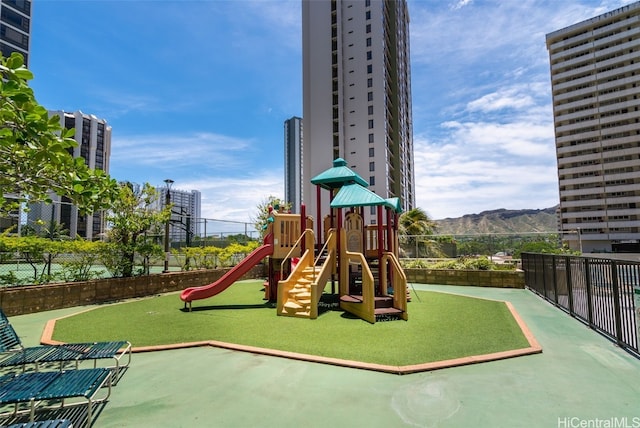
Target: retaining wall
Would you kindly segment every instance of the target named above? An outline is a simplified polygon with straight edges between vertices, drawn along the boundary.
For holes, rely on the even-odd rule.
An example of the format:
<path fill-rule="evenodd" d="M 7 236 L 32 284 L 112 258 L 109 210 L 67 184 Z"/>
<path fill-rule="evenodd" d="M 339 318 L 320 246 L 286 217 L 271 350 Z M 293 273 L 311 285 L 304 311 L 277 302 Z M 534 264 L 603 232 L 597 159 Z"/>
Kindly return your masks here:
<path fill-rule="evenodd" d="M 7 316 L 11 316 L 64 308 L 110 302 L 171 292 L 180 291 L 188 287 L 204 285 L 215 282 L 230 269 L 217 269 L 180 272 L 125 278 L 113 278 L 80 282 L 0 288 L 0 306 Z M 409 283 L 496 287 L 503 288 L 524 288 L 524 272 L 520 271 L 439 270 L 421 269 L 404 269 Z M 262 278 L 266 277 L 266 269 L 264 265 L 258 265 L 241 278 L 243 279 Z"/>
<path fill-rule="evenodd" d="M 56 309 L 116 301 L 182 290 L 189 287 L 205 285 L 214 282 L 224 275 L 230 269 L 217 269 L 213 270 L 202 270 L 151 275 L 126 278 L 112 278 L 88 281 L 30 286 L 6 287 L 0 289 L 0 306 L 7 316 L 26 314 Z M 260 278 L 264 276 L 265 269 L 262 265 L 258 265 L 241 278 L 243 279 Z"/>
<path fill-rule="evenodd" d="M 405 269 L 404 270 L 408 283 L 416 283 L 467 286 L 474 286 L 504 288 L 512 288 L 525 289 L 524 271 L 503 271 L 461 270 L 419 269 Z"/>

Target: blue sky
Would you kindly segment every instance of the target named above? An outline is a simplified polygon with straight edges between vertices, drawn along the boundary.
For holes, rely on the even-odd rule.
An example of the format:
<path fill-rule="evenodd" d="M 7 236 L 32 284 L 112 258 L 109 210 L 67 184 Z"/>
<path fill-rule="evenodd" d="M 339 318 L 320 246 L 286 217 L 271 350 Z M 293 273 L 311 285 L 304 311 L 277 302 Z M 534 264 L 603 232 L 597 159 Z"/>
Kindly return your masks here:
<path fill-rule="evenodd" d="M 256 216 L 256 206 L 270 195 L 283 198 L 283 121 L 293 116 L 302 116 L 301 9 L 300 0 L 219 1 L 117 0 L 36 0 L 33 7 L 30 69 L 36 74 L 32 86 L 39 102 L 51 110 L 82 111 L 106 119 L 113 129 L 110 175 L 116 179 L 162 186 L 165 177 L 175 180 L 174 188 L 202 191 L 202 217 L 249 222 Z M 412 92 L 417 205 L 437 220 L 494 209 L 548 208 L 558 204 L 557 180 L 546 34 L 629 3 L 623 0 L 409 0 L 411 27 Z"/>

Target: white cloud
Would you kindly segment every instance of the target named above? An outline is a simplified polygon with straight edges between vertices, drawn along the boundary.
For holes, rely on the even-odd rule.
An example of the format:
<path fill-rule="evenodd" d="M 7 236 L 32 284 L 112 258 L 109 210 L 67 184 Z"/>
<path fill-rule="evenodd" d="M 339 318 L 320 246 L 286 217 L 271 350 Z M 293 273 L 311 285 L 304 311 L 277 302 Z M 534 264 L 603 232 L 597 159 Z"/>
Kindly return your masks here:
<path fill-rule="evenodd" d="M 218 219 L 231 220 L 251 223 L 257 214 L 257 205 L 270 195 L 283 198 L 283 170 L 260 170 L 249 174 L 232 176 L 226 175 L 213 176 L 202 179 L 188 180 L 180 183 L 180 188 L 189 189 L 198 189 L 202 194 L 202 217 L 209 219 Z"/>
<path fill-rule="evenodd" d="M 503 208 L 517 209 L 526 208 L 546 208 L 558 204 L 556 163 L 552 127 L 542 124 L 531 124 L 527 122 L 499 123 L 449 122 L 442 125 L 446 128 L 443 141 L 431 141 L 423 136 L 416 136 L 414 140 L 417 205 L 428 211 L 434 218 L 455 217 L 490 209 Z"/>
<path fill-rule="evenodd" d="M 504 148 L 483 146 L 475 147 L 467 141 L 443 144 L 433 143 L 419 137 L 414 140 L 417 205 L 425 210 L 434 218 L 457 217 L 490 209 L 505 208 L 511 209 L 530 208 L 546 208 L 556 205 L 558 199 L 555 160 L 552 156 L 532 162 L 522 163 L 520 156 L 509 156 L 500 151 Z"/>
<path fill-rule="evenodd" d="M 535 101 L 531 95 L 517 88 L 506 88 L 483 96 L 480 98 L 472 101 L 467 104 L 467 109 L 470 111 L 477 111 L 488 112 L 505 109 L 521 109 L 535 105 Z"/>
<path fill-rule="evenodd" d="M 113 164 L 117 163 L 161 167 L 169 166 L 174 169 L 179 167 L 208 168 L 238 168 L 247 166 L 247 159 L 242 155 L 251 150 L 254 141 L 205 132 L 197 133 L 168 135 L 164 134 L 154 134 L 123 136 L 113 136 L 111 158 Z"/>
<path fill-rule="evenodd" d="M 456 3 L 451 6 L 452 11 L 453 10 L 457 10 L 462 8 L 472 3 L 474 1 L 472 0 L 458 0 Z"/>

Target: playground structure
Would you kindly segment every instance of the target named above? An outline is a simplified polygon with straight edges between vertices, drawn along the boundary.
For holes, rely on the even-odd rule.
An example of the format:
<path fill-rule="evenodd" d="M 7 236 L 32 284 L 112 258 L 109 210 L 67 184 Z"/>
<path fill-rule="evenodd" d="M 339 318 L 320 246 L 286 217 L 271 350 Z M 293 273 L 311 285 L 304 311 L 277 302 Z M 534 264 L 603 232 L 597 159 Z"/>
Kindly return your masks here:
<path fill-rule="evenodd" d="M 318 219 L 321 212 L 321 191 L 330 191 L 330 215 L 325 216 L 322 222 L 316 223 L 308 216 L 304 205 L 300 207 L 300 214 L 279 213 L 276 209 L 271 211 L 263 245 L 259 247 L 217 281 L 204 286 L 186 288 L 180 296 L 191 311 L 192 301 L 211 297 L 225 290 L 261 261 L 267 257 L 268 275 L 265 284 L 265 299 L 276 303 L 277 315 L 314 319 L 318 317 L 318 308 L 325 289 L 330 283 L 332 296 L 338 294 L 339 308 L 371 323 L 382 320 L 407 319 L 407 280 L 398 260 L 398 220 L 401 209 L 398 198 L 384 199 L 367 189 L 368 183 L 348 167 L 343 159 L 337 158 L 332 167 L 310 180 L 317 188 Z M 374 225 L 364 225 L 364 209 L 368 207 L 375 207 L 376 220 Z M 335 288 L 337 279 L 338 293 Z"/>

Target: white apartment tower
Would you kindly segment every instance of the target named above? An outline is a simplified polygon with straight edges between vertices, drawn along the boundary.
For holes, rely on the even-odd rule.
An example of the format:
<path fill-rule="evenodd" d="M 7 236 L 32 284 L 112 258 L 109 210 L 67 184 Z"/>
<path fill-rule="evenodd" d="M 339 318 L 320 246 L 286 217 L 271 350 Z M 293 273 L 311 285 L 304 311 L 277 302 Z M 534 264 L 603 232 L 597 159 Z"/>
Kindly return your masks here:
<path fill-rule="evenodd" d="M 102 170 L 109 174 L 109 161 L 111 149 L 111 134 L 112 130 L 105 120 L 80 112 L 49 111 L 49 117 L 58 116 L 62 127 L 68 129 L 75 129 L 74 139 L 78 145 L 69 152 L 75 157 L 82 157 L 89 168 Z M 28 225 L 38 230 L 42 227 L 48 227 L 51 222 L 58 223 L 69 232 L 70 237 L 82 237 L 86 239 L 99 239 L 104 231 L 106 218 L 103 211 L 87 215 L 82 215 L 70 199 L 64 196 L 52 195 L 53 204 L 36 203 L 31 205 L 28 215 Z"/>
<path fill-rule="evenodd" d="M 172 206 L 169 233 L 169 238 L 171 243 L 177 245 L 190 245 L 194 237 L 200 236 L 201 208 L 201 192 L 197 190 L 185 191 L 187 190 L 174 189 L 166 186 L 157 189 L 160 196 L 158 200 L 158 208 L 163 210 L 166 206 L 167 196 L 167 192 L 169 192 L 169 201 Z"/>
<path fill-rule="evenodd" d="M 596 17 L 548 34 L 546 40 L 550 63 L 559 186 L 561 231 L 571 248 L 585 252 L 640 251 L 640 1 Z"/>
<path fill-rule="evenodd" d="M 302 189 L 303 181 L 302 167 L 303 163 L 302 150 L 303 129 L 302 124 L 302 119 L 294 116 L 284 122 L 284 131 L 285 147 L 284 152 L 285 192 L 284 196 L 286 201 L 291 203 L 291 209 L 292 213 L 298 213 L 303 197 Z"/>
<path fill-rule="evenodd" d="M 304 189 L 302 193 L 309 215 L 317 217 L 316 190 L 309 180 L 330 167 L 334 159 L 343 158 L 351 169 L 370 183 L 369 189 L 381 196 L 400 198 L 404 211 L 415 207 L 409 47 L 409 14 L 406 0 L 302 0 L 303 58 L 303 117 L 304 127 L 302 176 Z M 328 213 L 328 193 L 323 191 L 322 216 Z M 375 217 L 366 213 L 369 222 L 375 222 Z"/>

